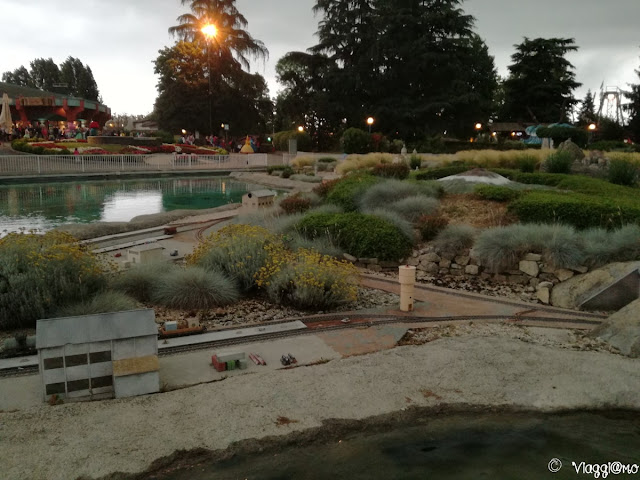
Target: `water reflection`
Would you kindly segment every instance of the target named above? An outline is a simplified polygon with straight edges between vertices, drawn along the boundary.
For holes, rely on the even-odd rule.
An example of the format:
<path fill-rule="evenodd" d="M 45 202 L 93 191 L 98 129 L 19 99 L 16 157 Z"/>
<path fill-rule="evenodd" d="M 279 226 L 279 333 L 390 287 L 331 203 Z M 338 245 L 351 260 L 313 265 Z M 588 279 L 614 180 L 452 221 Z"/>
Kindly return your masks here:
<path fill-rule="evenodd" d="M 264 188 L 227 178 L 213 177 L 197 177 L 192 178 L 152 179 L 118 181 L 72 182 L 49 184 L 35 184 L 0 186 L 0 235 L 15 231 L 36 229 L 46 231 L 65 223 L 89 223 L 97 221 L 128 221 L 139 215 L 153 214 L 178 209 L 200 209 L 211 208 L 231 203 L 240 202 L 243 194 L 252 189 Z"/>

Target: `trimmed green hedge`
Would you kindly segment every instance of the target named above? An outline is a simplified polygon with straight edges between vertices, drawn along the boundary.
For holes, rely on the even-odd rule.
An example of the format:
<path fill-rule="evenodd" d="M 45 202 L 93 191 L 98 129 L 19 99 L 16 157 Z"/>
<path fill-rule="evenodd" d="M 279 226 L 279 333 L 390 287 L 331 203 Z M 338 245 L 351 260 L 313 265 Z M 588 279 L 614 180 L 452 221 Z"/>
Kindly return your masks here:
<path fill-rule="evenodd" d="M 483 199 L 492 201 L 503 202 L 508 202 L 514 200 L 522 195 L 522 192 L 508 187 L 492 185 L 477 185 L 474 190 L 475 194 Z"/>
<path fill-rule="evenodd" d="M 509 210 L 516 214 L 521 222 L 542 222 L 546 223 L 555 222 L 569 224 L 581 229 L 596 227 L 614 228 L 631 223 L 640 223 L 640 202 L 634 202 L 628 199 L 622 198 L 615 200 L 582 193 L 572 193 L 540 191 L 531 191 L 509 205 Z"/>
<path fill-rule="evenodd" d="M 327 232 L 336 241 L 339 246 L 352 255 L 361 258 L 377 258 L 381 260 L 399 260 L 406 257 L 411 251 L 412 243 L 396 226 L 376 216 L 357 213 L 344 213 L 336 214 L 316 213 L 307 215 L 297 224 L 296 229 L 305 236 L 312 239 L 326 236 Z"/>
<path fill-rule="evenodd" d="M 354 211 L 358 210 L 358 206 L 357 201 L 360 195 L 370 187 L 380 181 L 380 179 L 370 175 L 360 174 L 351 175 L 342 179 L 332 187 L 326 197 L 327 202 L 333 204 L 340 206 L 344 211 Z"/>

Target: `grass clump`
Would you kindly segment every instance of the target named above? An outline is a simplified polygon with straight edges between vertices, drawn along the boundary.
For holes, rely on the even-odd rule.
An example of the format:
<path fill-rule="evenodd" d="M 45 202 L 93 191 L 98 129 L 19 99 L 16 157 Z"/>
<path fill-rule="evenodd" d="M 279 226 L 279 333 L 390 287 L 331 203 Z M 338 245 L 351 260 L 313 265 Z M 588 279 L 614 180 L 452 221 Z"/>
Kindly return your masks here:
<path fill-rule="evenodd" d="M 343 175 L 360 170 L 369 170 L 379 164 L 393 164 L 394 156 L 390 154 L 374 153 L 364 155 L 350 155 L 336 167 L 336 172 Z"/>
<path fill-rule="evenodd" d="M 406 198 L 420 195 L 427 196 L 437 197 L 440 192 L 437 187 L 431 184 L 425 184 L 408 182 L 397 180 L 386 180 L 368 188 L 359 198 L 359 206 L 362 211 L 370 211 L 379 208 L 386 208 L 393 203 Z"/>
<path fill-rule="evenodd" d="M 288 248 L 293 251 L 296 251 L 300 249 L 312 250 L 324 255 L 332 257 L 340 257 L 343 253 L 342 249 L 336 245 L 329 235 L 321 236 L 311 239 L 304 236 L 296 232 L 295 232 L 286 236 L 285 241 Z"/>
<path fill-rule="evenodd" d="M 408 239 L 413 243 L 415 240 L 415 235 L 413 226 L 408 220 L 398 215 L 397 212 L 389 209 L 380 208 L 367 212 L 367 213 L 379 218 L 392 224 Z"/>
<path fill-rule="evenodd" d="M 626 158 L 614 157 L 610 160 L 607 179 L 612 183 L 618 185 L 631 186 L 636 185 L 638 176 L 638 166 Z"/>
<path fill-rule="evenodd" d="M 103 291 L 96 295 L 90 300 L 76 304 L 60 308 L 56 313 L 55 317 L 66 317 L 88 315 L 133 310 L 139 308 L 138 302 L 133 298 L 123 293 L 115 291 Z"/>
<path fill-rule="evenodd" d="M 439 206 L 438 200 L 421 195 L 414 195 L 394 202 L 388 205 L 387 208 L 409 222 L 414 223 L 421 217 L 425 215 L 433 215 L 438 210 Z"/>
<path fill-rule="evenodd" d="M 393 178 L 403 180 L 409 177 L 410 170 L 409 166 L 405 163 L 394 163 L 390 164 L 379 164 L 373 167 L 372 172 L 374 176 L 386 178 Z"/>
<path fill-rule="evenodd" d="M 427 242 L 433 240 L 448 224 L 448 220 L 441 215 L 424 215 L 417 220 L 417 227 L 420 233 L 422 240 Z"/>
<path fill-rule="evenodd" d="M 299 193 L 292 195 L 287 197 L 280 202 L 279 205 L 286 214 L 301 213 L 307 211 L 311 206 L 311 199 L 305 198 Z"/>
<path fill-rule="evenodd" d="M 322 178 L 318 176 L 313 175 L 301 174 L 294 174 L 296 175 L 291 175 L 291 180 L 302 181 L 302 182 L 311 183 L 320 183 L 322 182 Z"/>
<path fill-rule="evenodd" d="M 436 237 L 433 243 L 437 250 L 445 254 L 452 256 L 472 247 L 477 233 L 475 228 L 467 225 L 449 225 L 440 231 Z"/>
<path fill-rule="evenodd" d="M 312 250 L 300 249 L 292 262 L 272 277 L 266 288 L 269 298 L 276 303 L 288 305 L 302 309 L 330 309 L 356 300 L 359 281 L 358 271 L 352 264 L 334 259 Z"/>
<path fill-rule="evenodd" d="M 153 293 L 153 299 L 154 303 L 177 309 L 208 309 L 212 307 L 234 303 L 239 297 L 238 289 L 234 282 L 221 273 L 198 267 L 191 267 L 184 269 L 178 269 L 170 275 L 166 275 L 161 278 Z"/>
<path fill-rule="evenodd" d="M 570 152 L 564 151 L 558 151 L 548 156 L 544 164 L 544 168 L 548 173 L 565 174 L 569 174 L 571 170 L 571 166 L 573 162 L 573 158 Z"/>
<path fill-rule="evenodd" d="M 308 156 L 297 156 L 291 163 L 291 165 L 296 169 L 301 169 L 308 166 L 312 167 L 316 164 L 316 160 L 312 157 Z"/>
<path fill-rule="evenodd" d="M 618 230 L 610 231 L 599 228 L 586 230 L 582 235 L 585 247 L 585 262 L 587 266 L 594 268 L 614 262 L 634 261 L 640 258 L 640 226 L 636 225 L 627 225 Z"/>
<path fill-rule="evenodd" d="M 135 265 L 124 271 L 115 274 L 110 281 L 109 288 L 126 295 L 132 297 L 141 302 L 148 302 L 152 299 L 153 292 L 159 280 L 176 268 L 173 264 L 166 262 L 156 262 L 152 263 Z"/>

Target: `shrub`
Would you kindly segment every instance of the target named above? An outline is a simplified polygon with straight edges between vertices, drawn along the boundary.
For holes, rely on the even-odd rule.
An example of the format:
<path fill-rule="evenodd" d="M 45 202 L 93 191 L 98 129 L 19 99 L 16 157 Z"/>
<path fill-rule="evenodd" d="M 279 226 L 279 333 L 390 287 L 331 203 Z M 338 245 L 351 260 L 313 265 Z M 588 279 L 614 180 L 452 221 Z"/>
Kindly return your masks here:
<path fill-rule="evenodd" d="M 377 258 L 381 260 L 396 260 L 406 257 L 412 247 L 412 242 L 395 226 L 389 222 L 375 216 L 356 213 L 332 214 L 320 214 L 307 214 L 298 225 L 298 230 L 308 238 L 315 238 L 329 234 L 339 246 L 352 255 L 361 258 Z"/>
<path fill-rule="evenodd" d="M 394 160 L 394 156 L 383 153 L 371 153 L 366 155 L 351 155 L 347 157 L 345 161 L 341 162 L 336 169 L 337 173 L 344 175 L 352 172 L 371 169 L 379 164 L 392 164 Z"/>
<path fill-rule="evenodd" d="M 0 240 L 0 329 L 35 327 L 36 319 L 47 318 L 64 306 L 88 300 L 106 285 L 106 273 L 108 269 L 96 255 L 77 243 L 76 239 L 67 234 L 53 231 L 42 235 L 20 234 L 10 234 Z"/>
<path fill-rule="evenodd" d="M 437 196 L 439 192 L 430 184 L 425 184 L 405 182 L 398 180 L 386 180 L 371 186 L 362 194 L 359 200 L 360 208 L 364 211 L 372 210 L 378 208 L 386 208 L 392 203 L 407 197 L 419 195 Z"/>
<path fill-rule="evenodd" d="M 417 226 L 423 241 L 432 241 L 438 234 L 442 230 L 448 225 L 448 220 L 441 215 L 423 215 L 418 219 Z"/>
<path fill-rule="evenodd" d="M 310 166 L 311 167 L 315 166 L 316 162 L 314 158 L 309 156 L 298 156 L 291 162 L 292 166 L 297 169 L 301 169 L 304 167 Z"/>
<path fill-rule="evenodd" d="M 109 291 L 105 291 L 98 294 L 88 301 L 60 308 L 56 313 L 55 317 L 66 317 L 88 315 L 113 312 L 132 310 L 139 308 L 138 302 L 133 298 L 120 292 Z"/>
<path fill-rule="evenodd" d="M 320 172 L 326 172 L 333 171 L 335 167 L 336 163 L 318 163 L 317 166 L 317 171 Z"/>
<path fill-rule="evenodd" d="M 409 164 L 411 170 L 416 170 L 420 168 L 422 164 L 422 159 L 419 155 L 413 154 L 412 154 L 410 158 Z"/>
<path fill-rule="evenodd" d="M 389 204 L 386 208 L 394 212 L 398 215 L 412 223 L 417 221 L 422 215 L 431 215 L 435 213 L 439 206 L 438 200 L 421 195 L 416 195 L 407 197 Z"/>
<path fill-rule="evenodd" d="M 592 143 L 587 146 L 587 150 L 612 151 L 626 151 L 630 149 L 633 150 L 628 144 L 623 141 L 604 141 L 602 140 L 597 142 Z"/>
<path fill-rule="evenodd" d="M 509 211 L 513 212 L 522 222 L 546 223 L 557 222 L 572 225 L 580 229 L 595 227 L 611 228 L 615 226 L 620 226 L 630 223 L 640 223 L 640 204 L 636 201 L 622 197 L 615 199 L 603 197 L 591 194 L 539 191 L 531 191 L 509 204 Z"/>
<path fill-rule="evenodd" d="M 153 294 L 154 303 L 161 304 L 171 308 L 182 309 L 207 309 L 215 306 L 226 305 L 237 301 L 239 294 L 237 287 L 232 280 L 220 273 L 202 268 L 196 267 L 192 267 L 184 269 L 177 269 L 169 275 L 162 276 Z"/>
<path fill-rule="evenodd" d="M 323 256 L 317 252 L 311 250 L 299 249 L 293 263 L 284 268 L 273 276 L 266 288 L 269 298 L 276 303 L 290 305 L 302 309 L 318 309 L 327 310 L 356 300 L 359 281 L 357 269 L 349 263 L 336 260 L 328 256 Z"/>
<path fill-rule="evenodd" d="M 631 161 L 624 158 L 619 158 L 613 157 L 610 161 L 609 166 L 608 179 L 611 183 L 628 186 L 632 186 L 636 184 L 638 175 L 638 167 L 633 163 Z"/>
<path fill-rule="evenodd" d="M 292 168 L 288 166 L 287 166 L 282 170 L 281 177 L 284 178 L 290 178 L 291 176 L 294 172 Z"/>
<path fill-rule="evenodd" d="M 294 213 L 289 215 L 284 215 L 273 217 L 269 223 L 264 226 L 269 229 L 268 230 L 276 234 L 287 234 L 295 232 L 297 223 L 304 217 L 303 213 Z"/>
<path fill-rule="evenodd" d="M 307 131 L 300 132 L 296 130 L 291 130 L 289 131 L 284 131 L 275 133 L 273 140 L 274 147 L 280 151 L 289 151 L 289 140 L 294 138 L 297 142 L 297 149 L 300 151 L 306 151 L 308 152 L 312 150 L 312 139 Z"/>
<path fill-rule="evenodd" d="M 586 146 L 588 138 L 588 134 L 586 130 L 581 128 L 571 127 L 554 126 L 552 127 L 539 127 L 536 131 L 537 136 L 541 138 L 552 138 L 556 146 L 563 142 L 570 139 L 579 146 L 582 147 Z"/>
<path fill-rule="evenodd" d="M 476 231 L 473 227 L 466 225 L 449 225 L 440 231 L 433 243 L 437 250 L 452 256 L 472 247 L 476 236 Z"/>
<path fill-rule="evenodd" d="M 390 153 L 399 154 L 402 152 L 402 148 L 404 147 L 404 143 L 403 141 L 398 139 L 393 139 L 395 140 L 392 140 L 389 146 L 389 151 Z"/>
<path fill-rule="evenodd" d="M 110 282 L 110 288 L 123 293 L 136 299 L 141 302 L 150 302 L 152 294 L 159 280 L 176 268 L 175 265 L 167 262 L 155 262 L 153 263 L 135 265 L 124 271 L 114 274 Z"/>
<path fill-rule="evenodd" d="M 357 211 L 359 199 L 368 188 L 379 182 L 379 179 L 373 176 L 360 174 L 358 175 L 351 175 L 340 180 L 332 187 L 326 196 L 326 201 L 339 206 L 346 211 Z"/>
<path fill-rule="evenodd" d="M 289 196 L 280 202 L 280 206 L 286 214 L 301 213 L 307 211 L 311 206 L 311 199 L 303 198 L 298 192 L 296 195 Z"/>
<path fill-rule="evenodd" d="M 174 137 L 170 132 L 164 131 L 156 131 L 158 132 L 153 132 L 148 136 L 152 137 L 156 137 L 160 139 L 162 143 L 173 144 L 175 141 Z"/>
<path fill-rule="evenodd" d="M 522 192 L 505 186 L 489 185 L 476 185 L 474 190 L 476 195 L 483 199 L 492 201 L 503 202 L 508 202 L 520 197 Z"/>
<path fill-rule="evenodd" d="M 517 168 L 522 172 L 533 173 L 538 163 L 538 159 L 532 155 L 524 154 L 517 157 Z"/>
<path fill-rule="evenodd" d="M 270 176 L 273 172 L 279 171 L 282 171 L 286 169 L 288 169 L 292 168 L 286 165 L 274 165 L 272 166 L 268 166 L 267 168 L 267 172 Z"/>
<path fill-rule="evenodd" d="M 313 192 L 317 194 L 321 197 L 326 197 L 331 190 L 342 180 L 340 179 L 335 179 L 331 180 L 323 180 L 321 184 L 313 188 Z"/>
<path fill-rule="evenodd" d="M 359 154 L 368 153 L 371 149 L 371 136 L 363 130 L 353 127 L 346 130 L 341 137 L 341 144 L 345 153 L 350 154 L 354 153 Z"/>
<path fill-rule="evenodd" d="M 404 163 L 396 163 L 394 164 L 379 164 L 374 167 L 372 171 L 373 175 L 380 177 L 387 178 L 393 178 L 401 180 L 408 178 L 410 171 L 409 166 Z"/>
<path fill-rule="evenodd" d="M 206 240 L 197 246 L 193 254 L 187 257 L 187 264 L 201 266 L 208 270 L 223 272 L 229 277 L 237 281 L 242 290 L 250 290 L 256 286 L 256 278 L 260 270 L 266 265 L 270 255 L 268 246 L 274 245 L 279 248 L 284 248 L 281 239 L 262 227 L 235 224 L 225 227 L 220 230 L 209 235 Z"/>
<path fill-rule="evenodd" d="M 570 173 L 572 162 L 573 164 L 573 159 L 570 153 L 566 152 L 557 152 L 550 155 L 547 158 L 544 165 L 547 172 L 550 173 L 562 174 L 566 174 Z"/>

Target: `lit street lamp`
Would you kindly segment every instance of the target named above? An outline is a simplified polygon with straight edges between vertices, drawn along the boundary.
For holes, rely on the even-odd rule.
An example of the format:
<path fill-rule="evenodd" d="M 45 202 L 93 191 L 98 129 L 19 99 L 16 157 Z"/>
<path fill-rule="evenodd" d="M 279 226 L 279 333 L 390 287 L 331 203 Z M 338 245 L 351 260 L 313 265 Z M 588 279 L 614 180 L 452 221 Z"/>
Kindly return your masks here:
<path fill-rule="evenodd" d="M 482 128 L 482 124 L 480 123 L 476 123 L 475 125 L 475 129 L 478 131 L 480 131 Z"/>
<path fill-rule="evenodd" d="M 369 129 L 369 135 L 371 132 L 371 128 L 374 122 L 374 118 L 372 117 L 368 117 L 366 121 L 368 125 Z"/>
<path fill-rule="evenodd" d="M 304 130 L 304 127 L 302 126 L 298 126 L 298 130 L 301 134 Z"/>
<path fill-rule="evenodd" d="M 591 144 L 592 142 L 593 136 L 593 132 L 597 129 L 597 125 L 595 123 L 591 123 L 588 127 L 588 142 L 586 143 Z"/>
<path fill-rule="evenodd" d="M 211 47 L 211 43 L 212 39 L 216 37 L 217 33 L 217 29 L 215 25 L 211 24 L 207 24 L 200 29 L 207 39 L 207 46 L 208 68 L 208 83 L 209 111 L 209 135 L 213 134 L 212 123 L 212 99 L 211 76 L 211 57 L 210 53 Z"/>

